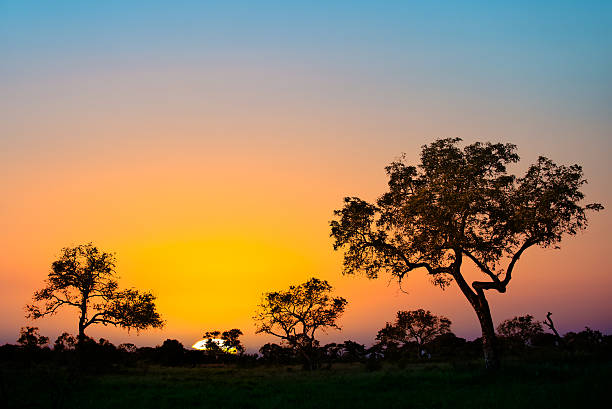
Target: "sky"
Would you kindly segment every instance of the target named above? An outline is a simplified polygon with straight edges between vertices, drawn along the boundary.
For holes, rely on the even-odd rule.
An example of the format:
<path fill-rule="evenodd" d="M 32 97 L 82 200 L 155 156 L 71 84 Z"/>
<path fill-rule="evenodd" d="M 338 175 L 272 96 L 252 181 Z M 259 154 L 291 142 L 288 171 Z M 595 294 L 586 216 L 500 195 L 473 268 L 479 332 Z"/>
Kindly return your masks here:
<path fill-rule="evenodd" d="M 455 285 L 444 291 L 431 285 L 424 273 L 413 272 L 400 288 L 386 276 L 376 280 L 342 275 L 342 254 L 333 251 L 328 223 L 346 195 L 375 200 L 386 188 L 385 166 L 405 152 L 407 160 L 416 164 L 421 146 L 441 137 L 461 137 L 467 143 L 482 141 L 515 143 L 522 160 L 513 170 L 520 173 L 541 154 L 563 164 L 581 163 L 589 183 L 584 187 L 588 202 L 612 203 L 612 3 L 608 1 L 480 1 L 450 2 L 371 1 L 298 2 L 108 1 L 0 1 L 0 273 L 0 343 L 14 343 L 22 326 L 34 325 L 53 340 L 60 332 L 77 332 L 77 312 L 68 310 L 37 322 L 26 320 L 24 308 L 46 277 L 61 248 L 89 242 L 116 254 L 121 286 L 153 291 L 166 328 L 135 333 L 107 327 L 92 328 L 88 335 L 153 347 L 169 337 L 191 346 L 205 331 L 241 328 L 250 352 L 275 339 L 254 333 L 253 316 L 263 292 L 283 289 L 314 276 L 328 280 L 349 303 L 338 330 L 321 335 L 322 342 L 354 340 L 371 345 L 378 330 L 400 310 L 423 308 L 451 318 L 455 334 L 471 339 L 480 335 L 476 316 Z M 612 271 L 607 256 L 612 249 L 610 210 L 591 215 L 589 230 L 564 240 L 559 250 L 532 249 L 521 258 L 506 294 L 489 294 L 494 322 L 529 313 L 542 321 L 549 310 L 561 332 L 591 328 L 612 334 Z"/>

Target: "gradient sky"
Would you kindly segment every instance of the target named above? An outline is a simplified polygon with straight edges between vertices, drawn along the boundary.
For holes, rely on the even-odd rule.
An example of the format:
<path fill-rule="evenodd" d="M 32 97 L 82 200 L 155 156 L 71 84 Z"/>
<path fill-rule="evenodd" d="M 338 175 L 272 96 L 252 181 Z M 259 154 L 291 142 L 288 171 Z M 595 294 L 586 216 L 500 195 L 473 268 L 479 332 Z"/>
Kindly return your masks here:
<path fill-rule="evenodd" d="M 476 316 L 455 286 L 443 291 L 430 285 L 424 274 L 416 272 L 404 282 L 405 294 L 385 277 L 375 281 L 341 275 L 341 254 L 332 251 L 328 222 L 347 194 L 373 200 L 386 189 L 384 166 L 404 152 L 410 160 L 416 160 L 421 146 L 440 137 L 461 136 L 467 143 L 479 140 L 517 143 L 523 163 L 515 169 L 519 173 L 541 153 L 563 164 L 582 163 L 588 180 L 587 199 L 612 206 L 612 1 L 417 2 L 263 2 L 54 1 L 0 1 L 0 343 L 15 342 L 20 326 L 35 325 L 53 339 L 63 331 L 76 332 L 76 311 L 32 323 L 25 320 L 23 308 L 43 282 L 61 247 L 92 241 L 104 250 L 117 252 L 120 285 L 153 290 L 167 326 L 139 334 L 101 327 L 90 330 L 89 335 L 153 346 L 173 337 L 190 346 L 205 330 L 241 328 L 251 352 L 272 338 L 255 334 L 251 318 L 263 292 L 287 287 L 313 276 L 328 279 L 349 302 L 341 333 L 331 332 L 322 341 L 353 339 L 371 345 L 377 331 L 400 309 L 425 308 L 452 318 L 454 332 L 469 339 L 480 335 Z M 549 310 L 562 332 L 590 327 L 612 334 L 612 273 L 610 263 L 612 216 L 609 210 L 591 216 L 590 230 L 564 241 L 561 250 L 531 250 L 521 259 L 507 294 L 490 296 L 495 322 L 528 312 L 541 320 Z"/>

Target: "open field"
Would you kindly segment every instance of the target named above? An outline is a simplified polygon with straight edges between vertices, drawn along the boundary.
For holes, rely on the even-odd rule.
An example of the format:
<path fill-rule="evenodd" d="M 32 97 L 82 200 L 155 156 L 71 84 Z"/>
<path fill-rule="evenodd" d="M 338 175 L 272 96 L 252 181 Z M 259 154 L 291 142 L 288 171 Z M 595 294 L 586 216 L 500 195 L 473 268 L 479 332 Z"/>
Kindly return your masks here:
<path fill-rule="evenodd" d="M 395 366 L 387 366 L 375 371 L 368 371 L 363 364 L 340 364 L 326 370 L 306 372 L 296 367 L 258 367 L 254 368 L 222 367 L 175 368 L 161 367 L 126 368 L 99 375 L 78 375 L 65 368 L 36 365 L 26 369 L 2 367 L 1 390 L 3 407 L 14 408 L 233 408 L 384 408 L 558 408 L 583 407 L 587 405 L 606 406 L 612 384 L 612 362 L 569 362 L 552 364 L 507 362 L 502 370 L 493 377 L 482 370 L 479 363 L 410 365 L 402 369 Z"/>

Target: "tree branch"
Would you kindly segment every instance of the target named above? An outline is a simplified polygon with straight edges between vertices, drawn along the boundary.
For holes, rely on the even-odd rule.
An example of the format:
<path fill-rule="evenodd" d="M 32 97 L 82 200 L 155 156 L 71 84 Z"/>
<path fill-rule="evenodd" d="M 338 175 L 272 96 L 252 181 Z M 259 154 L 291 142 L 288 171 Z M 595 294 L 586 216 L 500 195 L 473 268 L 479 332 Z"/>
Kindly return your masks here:
<path fill-rule="evenodd" d="M 500 283 L 500 281 L 497 275 L 490 270 L 487 266 L 475 257 L 471 252 L 464 249 L 462 249 L 462 252 L 470 258 L 477 266 L 480 270 L 486 274 L 491 278 L 493 282 Z"/>
<path fill-rule="evenodd" d="M 505 286 L 503 287 L 507 286 L 511 279 L 512 272 L 514 267 L 524 251 L 528 248 L 538 243 L 538 240 L 529 238 L 523 244 L 519 249 L 514 255 L 507 269 L 506 268 L 506 273 L 504 279 L 501 283 Z"/>

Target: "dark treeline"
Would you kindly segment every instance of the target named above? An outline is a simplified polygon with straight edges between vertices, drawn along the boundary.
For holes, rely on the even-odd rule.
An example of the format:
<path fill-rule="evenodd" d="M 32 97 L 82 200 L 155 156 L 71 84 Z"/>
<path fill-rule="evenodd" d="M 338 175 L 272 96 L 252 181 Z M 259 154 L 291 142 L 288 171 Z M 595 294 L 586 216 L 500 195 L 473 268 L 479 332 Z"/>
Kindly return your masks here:
<path fill-rule="evenodd" d="M 309 369 L 326 369 L 337 363 L 349 363 L 362 364 L 366 370 L 375 370 L 387 364 L 403 367 L 409 364 L 431 362 L 465 363 L 478 360 L 482 352 L 482 339 L 468 340 L 458 337 L 450 331 L 450 320 L 433 315 L 428 310 L 399 311 L 397 320 L 379 331 L 376 342 L 370 347 L 351 340 L 323 345 L 316 343 L 307 363 L 298 349 L 286 343 L 267 343 L 260 348 L 258 353 L 246 353 L 239 340 L 235 340 L 239 353 L 229 353 L 220 349 L 196 350 L 184 347 L 178 340 L 168 339 L 157 347 L 138 347 L 130 343 L 115 345 L 102 337 L 97 341 L 89 337 L 78 347 L 77 337 L 64 333 L 52 343 L 34 327 L 23 327 L 17 343 L 0 346 L 0 360 L 5 364 L 24 367 L 46 363 L 53 365 L 79 368 L 95 372 L 105 372 L 128 367 L 146 367 L 150 365 L 195 367 L 200 366 L 232 365 L 245 367 L 283 365 L 300 365 Z M 561 336 L 544 331 L 545 322 L 534 321 L 532 316 L 528 315 L 503 321 L 497 328 L 500 352 L 503 358 L 537 361 L 567 359 L 589 360 L 610 359 L 612 355 L 612 335 L 604 335 L 599 331 L 588 328 L 578 332 L 569 332 Z M 408 326 L 403 318 L 411 314 L 419 316 L 421 321 Z M 425 319 L 434 317 L 433 325 L 422 325 Z"/>

